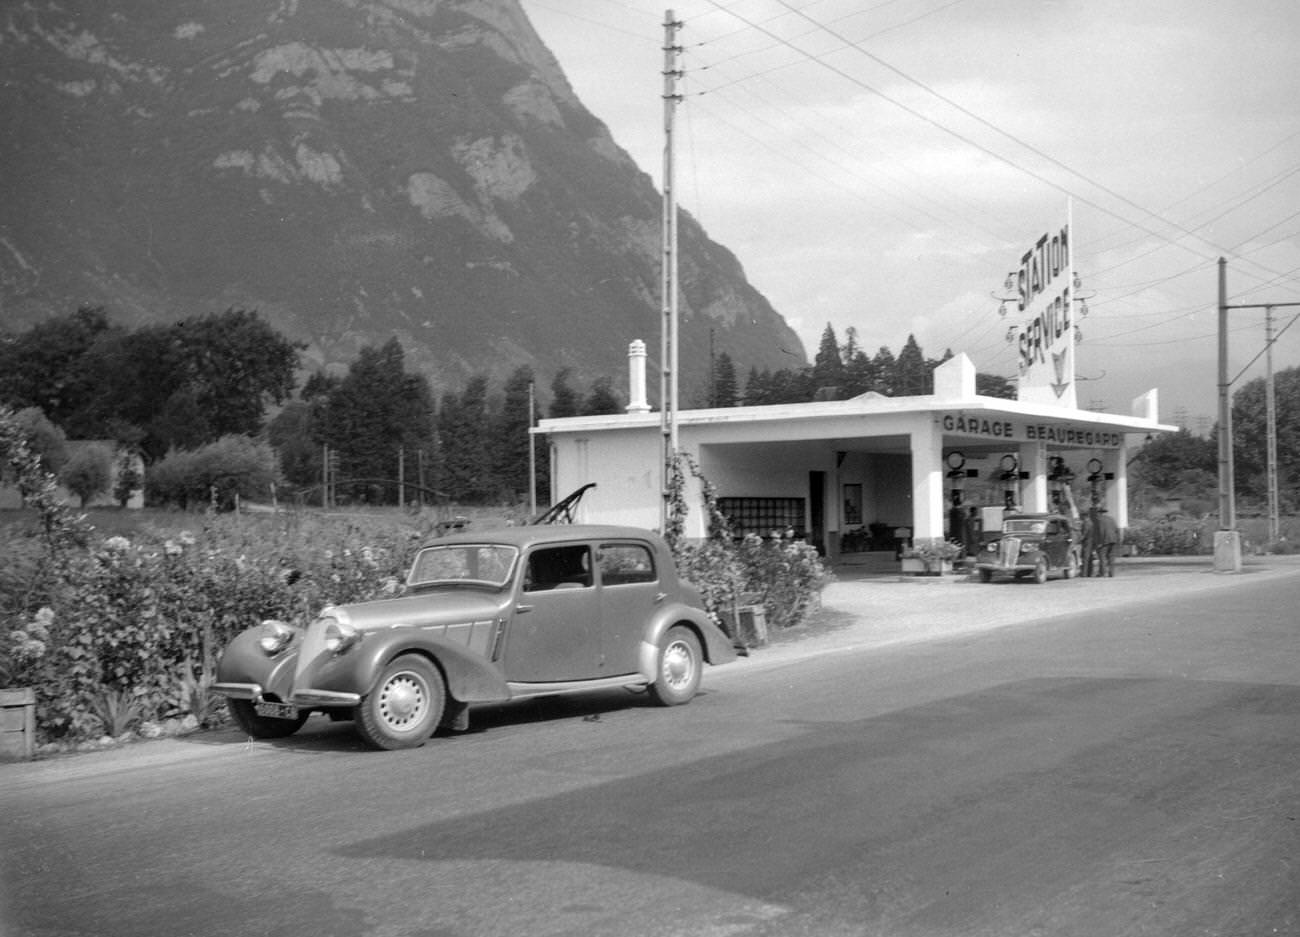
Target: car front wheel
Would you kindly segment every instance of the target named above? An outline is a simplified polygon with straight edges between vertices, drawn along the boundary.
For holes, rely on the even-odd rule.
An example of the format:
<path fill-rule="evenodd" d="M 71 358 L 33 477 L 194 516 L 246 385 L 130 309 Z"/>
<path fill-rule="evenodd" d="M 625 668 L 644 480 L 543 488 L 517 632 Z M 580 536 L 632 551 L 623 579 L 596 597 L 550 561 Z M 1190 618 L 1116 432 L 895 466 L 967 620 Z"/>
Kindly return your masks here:
<path fill-rule="evenodd" d="M 294 720 L 260 716 L 256 711 L 253 702 L 241 699 L 228 699 L 227 704 L 234 721 L 248 736 L 258 739 L 269 739 L 284 738 L 293 734 L 305 723 L 308 714 L 300 713 Z"/>
<path fill-rule="evenodd" d="M 690 628 L 679 625 L 668 629 L 660 642 L 654 683 L 649 688 L 655 701 L 664 706 L 680 705 L 689 701 L 697 692 L 701 681 L 703 661 L 699 640 Z"/>
<path fill-rule="evenodd" d="M 436 666 L 424 657 L 408 654 L 397 658 L 386 667 L 374 688 L 357 707 L 356 723 L 358 731 L 364 740 L 375 748 L 393 750 L 420 746 L 430 737 L 439 724 L 446 702 L 445 684 Z"/>
<path fill-rule="evenodd" d="M 1047 583 L 1049 570 L 1047 562 L 1045 558 L 1039 557 L 1036 562 L 1033 572 L 1033 581 L 1038 584 Z"/>

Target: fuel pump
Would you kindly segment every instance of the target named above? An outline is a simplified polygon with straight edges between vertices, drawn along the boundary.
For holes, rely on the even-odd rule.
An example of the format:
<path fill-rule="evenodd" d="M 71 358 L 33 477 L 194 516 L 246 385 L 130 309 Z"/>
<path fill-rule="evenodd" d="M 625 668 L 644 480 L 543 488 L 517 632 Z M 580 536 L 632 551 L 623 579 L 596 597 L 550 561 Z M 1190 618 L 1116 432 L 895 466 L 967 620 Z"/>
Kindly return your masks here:
<path fill-rule="evenodd" d="M 999 477 L 1003 484 L 1003 492 L 1004 508 L 1008 510 L 1014 510 L 1018 508 L 1020 501 L 1019 481 L 1028 477 L 1028 473 L 1020 472 L 1018 468 L 1018 457 L 1014 454 L 1003 455 L 999 465 L 1000 472 Z"/>
<path fill-rule="evenodd" d="M 1067 515 L 1078 521 L 1079 513 L 1072 494 L 1072 485 L 1076 477 L 1074 472 L 1069 467 L 1061 456 L 1052 456 L 1049 460 L 1047 478 L 1052 509 L 1058 513 Z"/>
<path fill-rule="evenodd" d="M 1094 457 L 1087 462 L 1088 473 L 1087 480 L 1089 484 L 1090 498 L 1090 507 L 1096 508 L 1104 505 L 1106 482 L 1114 479 L 1114 473 L 1103 472 L 1104 465 L 1100 459 Z"/>

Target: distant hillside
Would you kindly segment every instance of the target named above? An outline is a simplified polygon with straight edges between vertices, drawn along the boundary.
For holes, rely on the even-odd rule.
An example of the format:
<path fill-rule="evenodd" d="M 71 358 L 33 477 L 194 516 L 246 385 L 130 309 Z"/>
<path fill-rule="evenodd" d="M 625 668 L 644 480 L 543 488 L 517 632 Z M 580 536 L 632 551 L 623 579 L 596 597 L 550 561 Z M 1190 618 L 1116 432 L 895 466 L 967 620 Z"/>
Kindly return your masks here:
<path fill-rule="evenodd" d="M 541 381 L 568 365 L 584 380 L 607 373 L 621 380 L 628 341 L 643 338 L 655 359 L 659 340 L 660 195 L 600 122 L 583 107 L 515 0 L 219 0 L 29 0 L 0 10 L 0 328 L 15 330 L 86 303 L 102 304 L 123 324 L 176 319 L 233 306 L 256 309 L 285 334 L 309 343 L 308 366 L 348 362 L 360 347 L 396 336 L 438 389 L 458 385 L 473 371 L 498 377 L 531 363 Z M 685 216 L 681 223 L 682 393 L 708 373 L 709 337 L 741 367 L 784 367 L 804 351 L 795 333 L 747 281 L 737 260 Z"/>

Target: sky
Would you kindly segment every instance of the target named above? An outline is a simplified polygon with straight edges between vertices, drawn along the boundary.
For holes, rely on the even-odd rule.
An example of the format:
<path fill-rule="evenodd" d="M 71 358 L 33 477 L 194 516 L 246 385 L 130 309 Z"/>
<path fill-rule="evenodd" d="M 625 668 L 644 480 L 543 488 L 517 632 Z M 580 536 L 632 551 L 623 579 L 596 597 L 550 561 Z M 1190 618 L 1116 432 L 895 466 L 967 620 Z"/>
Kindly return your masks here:
<path fill-rule="evenodd" d="M 913 334 L 927 358 L 965 352 L 978 370 L 1014 377 L 1017 357 L 1006 336 L 1019 313 L 999 314 L 1007 275 L 1041 236 L 1071 222 L 1075 272 L 1088 315 L 1078 317 L 1077 397 L 1080 407 L 1128 414 L 1134 397 L 1158 387 L 1161 421 L 1208 433 L 1218 414 L 1218 259 L 1224 257 L 1229 305 L 1273 304 L 1273 371 L 1300 365 L 1299 307 L 1300 260 L 1300 4 L 1289 0 L 673 0 L 682 70 L 673 134 L 677 202 L 740 260 L 749 280 L 801 336 L 810 361 L 828 324 L 843 344 L 851 327 L 869 354 L 885 345 L 896 355 Z M 665 146 L 663 25 L 669 6 L 655 0 L 521 0 L 525 11 L 586 107 L 609 127 L 615 139 L 661 186 Z M 1267 312 L 1262 307 L 1229 311 L 1227 377 L 1234 391 L 1267 373 Z"/>

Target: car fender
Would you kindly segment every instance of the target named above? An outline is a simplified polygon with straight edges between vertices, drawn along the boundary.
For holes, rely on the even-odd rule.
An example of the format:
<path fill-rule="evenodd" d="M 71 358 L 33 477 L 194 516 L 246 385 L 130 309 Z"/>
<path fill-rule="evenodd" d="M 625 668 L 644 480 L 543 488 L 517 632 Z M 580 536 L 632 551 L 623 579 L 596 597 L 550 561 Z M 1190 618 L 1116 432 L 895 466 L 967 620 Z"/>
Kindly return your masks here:
<path fill-rule="evenodd" d="M 364 696 L 372 691 L 389 662 L 404 653 L 417 653 L 432 660 L 442 671 L 449 694 L 454 700 L 465 703 L 507 700 L 510 695 L 504 676 L 496 665 L 462 645 L 433 634 L 399 628 L 386 631 L 369 632 L 359 644 L 321 668 L 315 681 L 317 688 L 356 692 Z"/>
<path fill-rule="evenodd" d="M 678 603 L 672 603 L 661 608 L 647 626 L 639 650 L 639 672 L 652 682 L 657 676 L 659 644 L 666 632 L 673 626 L 680 624 L 691 628 L 699 639 L 704 657 L 706 662 L 715 666 L 735 661 L 737 656 L 732 640 L 700 609 Z"/>
<path fill-rule="evenodd" d="M 261 626 L 253 626 L 236 635 L 222 653 L 217 663 L 214 691 L 226 696 L 255 700 L 262 695 L 269 694 L 286 701 L 291 691 L 303 632 L 296 628 L 293 641 L 286 649 L 271 657 L 262 648 L 259 642 L 264 633 Z"/>

